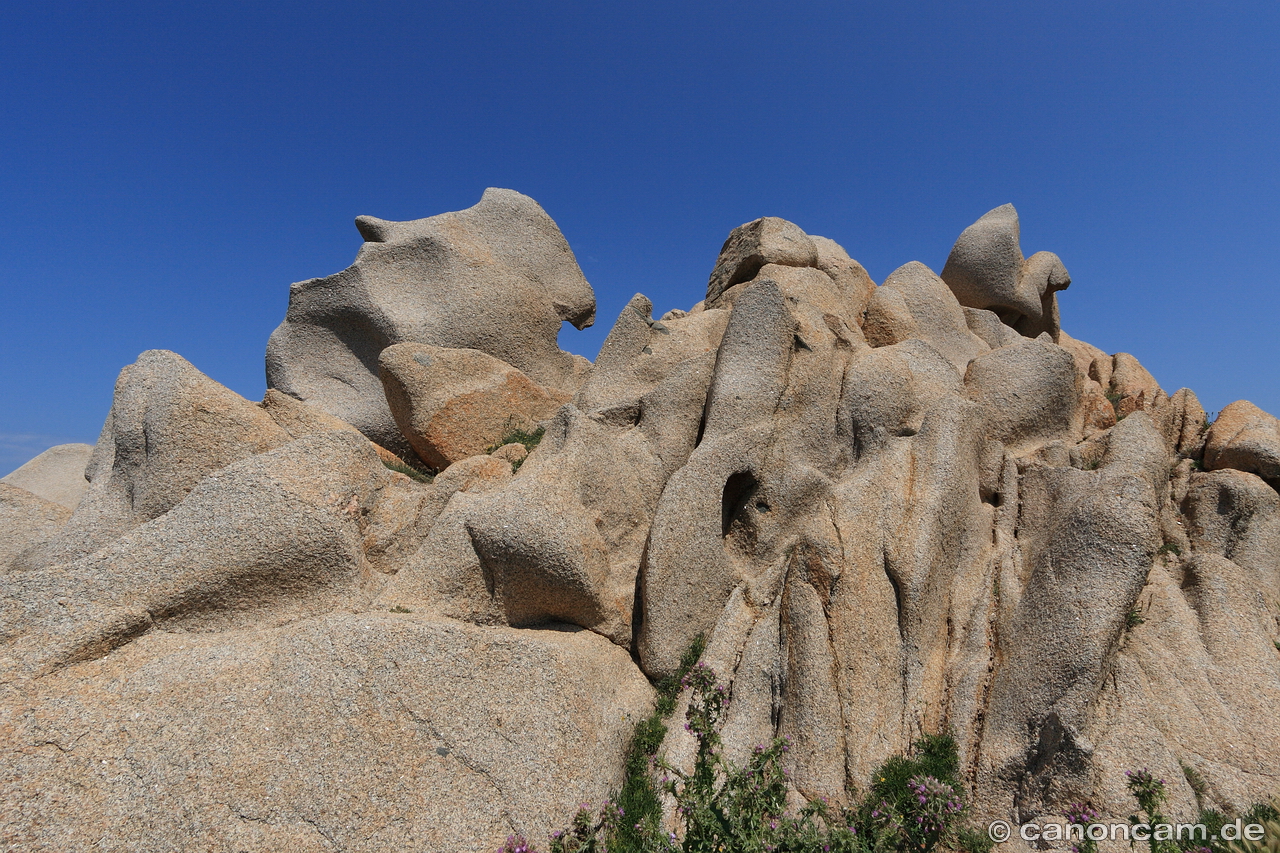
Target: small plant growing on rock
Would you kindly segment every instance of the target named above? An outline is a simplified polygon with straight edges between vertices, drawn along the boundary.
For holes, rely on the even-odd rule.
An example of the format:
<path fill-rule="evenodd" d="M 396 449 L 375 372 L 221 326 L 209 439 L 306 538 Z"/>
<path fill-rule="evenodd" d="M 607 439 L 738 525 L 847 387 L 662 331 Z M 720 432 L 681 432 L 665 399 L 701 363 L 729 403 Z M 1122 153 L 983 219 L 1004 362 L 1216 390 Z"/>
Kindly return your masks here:
<path fill-rule="evenodd" d="M 1097 842 L 1088 836 L 1088 828 L 1098 820 L 1099 813 L 1087 804 L 1070 804 L 1064 813 L 1069 825 L 1083 827 L 1083 836 L 1079 843 L 1073 844 L 1073 853 L 1097 853 Z"/>
<path fill-rule="evenodd" d="M 530 453 L 538 446 L 545 434 L 545 428 L 540 426 L 533 430 L 528 430 L 514 425 L 514 419 L 508 419 L 504 433 L 498 441 L 486 449 L 486 453 L 491 453 L 504 445 L 516 443 L 524 445 Z"/>
<path fill-rule="evenodd" d="M 407 475 L 415 481 L 425 483 L 431 483 L 434 479 L 434 475 L 428 472 L 422 471 L 402 461 L 383 459 L 384 466 L 390 470 Z"/>
<path fill-rule="evenodd" d="M 1129 817 L 1130 824 L 1135 825 L 1145 824 L 1152 828 L 1169 822 L 1163 812 L 1163 807 L 1167 797 L 1167 793 L 1164 780 L 1155 778 L 1147 768 L 1139 771 L 1126 771 L 1127 780 L 1126 784 L 1138 804 L 1140 812 Z M 1157 838 L 1158 832 L 1152 832 L 1148 841 L 1150 853 L 1173 853 L 1177 848 L 1171 839 Z"/>
<path fill-rule="evenodd" d="M 536 849 L 520 834 L 508 835 L 505 843 L 496 853 L 537 853 Z"/>
<path fill-rule="evenodd" d="M 1125 624 L 1126 629 L 1133 629 L 1145 623 L 1145 619 L 1140 610 L 1135 608 L 1128 611 L 1126 615 Z"/>
<path fill-rule="evenodd" d="M 811 801 L 796 813 L 787 813 L 789 781 L 782 764 L 791 744 L 785 737 L 757 747 L 741 768 L 724 758 L 718 729 L 731 699 L 710 668 L 695 662 L 701 650 L 700 643 L 683 659 L 678 680 L 668 679 L 659 685 L 659 697 L 654 716 L 638 724 L 628 757 L 628 779 L 619 795 L 596 811 L 582 804 L 570 828 L 551 836 L 549 853 L 831 853 L 927 853 L 937 848 L 989 853 L 992 845 L 985 835 L 963 826 L 964 803 L 957 780 L 959 765 L 955 741 L 948 735 L 927 736 L 916 742 L 912 757 L 894 756 L 877 770 L 865 798 L 851 807 L 837 808 L 822 800 Z M 666 732 L 663 720 L 673 711 L 679 690 L 691 691 L 685 726 L 698 745 L 692 771 L 685 772 L 653 757 Z M 660 788 L 675 802 L 676 831 L 663 831 L 659 796 L 651 772 L 661 773 Z"/>
<path fill-rule="evenodd" d="M 1180 762 L 1180 766 L 1183 772 L 1184 777 L 1191 788 L 1199 806 L 1199 805 L 1208 792 L 1208 785 L 1206 781 L 1196 768 L 1184 762 Z"/>

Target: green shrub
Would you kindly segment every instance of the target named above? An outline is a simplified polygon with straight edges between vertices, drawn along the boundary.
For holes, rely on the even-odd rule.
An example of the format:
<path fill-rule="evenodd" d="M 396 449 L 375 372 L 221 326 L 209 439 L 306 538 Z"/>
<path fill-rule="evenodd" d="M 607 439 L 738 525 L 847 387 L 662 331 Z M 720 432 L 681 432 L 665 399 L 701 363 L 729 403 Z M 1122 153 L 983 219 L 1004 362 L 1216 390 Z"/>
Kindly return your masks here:
<path fill-rule="evenodd" d="M 1199 806 L 1208 791 L 1208 787 L 1207 783 L 1201 774 L 1192 766 L 1184 762 L 1180 762 L 1180 766 L 1183 772 L 1184 777 L 1191 788 Z"/>
<path fill-rule="evenodd" d="M 710 668 L 696 662 L 703 648 L 700 640 L 683 659 L 677 677 L 660 682 L 654 715 L 638 723 L 627 756 L 627 779 L 618 795 L 595 810 L 584 803 L 569 828 L 552 836 L 549 853 L 858 853 L 926 853 L 940 846 L 976 853 L 989 853 L 992 845 L 985 835 L 963 825 L 965 804 L 959 790 L 959 764 L 955 740 L 949 735 L 927 735 L 915 743 L 910 757 L 893 757 L 875 772 L 865 797 L 851 807 L 837 809 L 822 801 L 810 802 L 794 815 L 785 811 L 789 783 L 781 761 L 791 746 L 785 737 L 757 747 L 741 768 L 725 759 L 719 729 L 728 705 L 728 693 Z M 685 726 L 698 743 L 692 771 L 687 773 L 655 756 L 667 731 L 665 723 L 682 688 L 690 692 Z M 682 833 L 662 832 L 661 792 L 672 798 Z M 527 841 L 513 836 L 507 846 L 532 853 Z"/>
<path fill-rule="evenodd" d="M 609 851 L 645 851 L 653 838 L 661 836 L 661 821 L 662 811 L 659 793 L 654 781 L 654 759 L 667 733 L 666 721 L 674 711 L 681 683 L 705 650 L 705 638 L 699 634 L 684 655 L 676 673 L 658 683 L 654 712 L 637 724 L 628 748 L 624 782 L 615 799 L 627 819 L 616 824 L 608 834 Z"/>
<path fill-rule="evenodd" d="M 1146 768 L 1140 771 L 1126 771 L 1126 784 L 1139 806 L 1140 812 L 1128 818 L 1132 825 L 1146 824 L 1150 828 L 1169 822 L 1163 811 L 1167 796 L 1164 780 L 1155 778 Z M 1153 833 L 1147 842 L 1151 853 L 1174 853 L 1178 848 L 1173 840 L 1158 840 Z"/>

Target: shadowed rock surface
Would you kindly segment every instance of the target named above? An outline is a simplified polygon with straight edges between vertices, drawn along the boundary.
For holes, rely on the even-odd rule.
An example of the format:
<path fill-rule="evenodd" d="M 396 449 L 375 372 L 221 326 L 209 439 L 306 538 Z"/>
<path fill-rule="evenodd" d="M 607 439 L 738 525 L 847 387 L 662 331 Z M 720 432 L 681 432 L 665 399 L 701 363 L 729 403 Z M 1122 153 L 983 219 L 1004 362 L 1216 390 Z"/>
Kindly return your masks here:
<path fill-rule="evenodd" d="M 877 286 L 838 245 L 775 217 L 735 228 L 713 266 L 703 301 L 655 320 L 647 297 L 632 297 L 590 367 L 554 347 L 560 320 L 586 322 L 595 304 L 560 233 L 532 199 L 492 189 L 475 209 L 404 224 L 359 219 L 367 243 L 351 270 L 298 286 L 268 352 L 273 388 L 260 406 L 240 399 L 171 353 L 147 353 L 120 375 L 114 407 L 89 465 L 90 489 L 74 514 L 21 488 L 0 486 L 0 695 L 4 839 L 25 849 L 236 850 L 494 850 L 511 831 L 537 839 L 619 784 L 627 738 L 653 701 L 647 680 L 671 675 L 697 635 L 731 696 L 722 734 L 728 759 L 740 762 L 776 735 L 793 739 L 785 759 L 794 801 L 864 789 L 872 769 L 925 733 L 953 732 L 976 818 L 1031 822 L 1083 801 L 1121 823 L 1132 809 L 1123 771 L 1145 767 L 1169 782 L 1169 814 L 1185 821 L 1202 805 L 1236 812 L 1280 787 L 1280 568 L 1279 421 L 1242 400 L 1210 424 L 1191 390 L 1167 394 L 1132 354 L 1108 354 L 1061 331 L 1056 296 L 1070 281 L 1053 254 L 1022 256 L 1013 206 L 995 209 L 961 233 L 941 276 L 912 261 Z M 416 453 L 444 470 L 429 484 L 386 470 L 387 449 Z M 541 443 L 484 452 L 498 423 L 544 428 Z M 662 748 L 675 765 L 693 760 L 692 736 L 673 725 Z M 507 307 L 533 319 L 513 325 Z"/>

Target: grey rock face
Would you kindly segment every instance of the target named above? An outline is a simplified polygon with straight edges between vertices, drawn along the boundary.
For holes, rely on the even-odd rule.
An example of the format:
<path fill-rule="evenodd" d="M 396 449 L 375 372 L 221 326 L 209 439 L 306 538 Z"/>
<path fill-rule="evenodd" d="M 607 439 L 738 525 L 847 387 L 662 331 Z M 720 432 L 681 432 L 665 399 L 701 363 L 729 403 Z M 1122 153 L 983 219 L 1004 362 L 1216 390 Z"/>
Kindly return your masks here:
<path fill-rule="evenodd" d="M 0 479 L 0 483 L 24 489 L 45 499 L 74 510 L 82 498 L 88 487 L 85 471 L 93 451 L 93 445 L 81 444 L 65 444 L 50 448 Z"/>
<path fill-rule="evenodd" d="M 352 266 L 336 275 L 293 284 L 285 320 L 273 333 L 267 347 L 267 385 L 311 404 L 359 428 L 368 438 L 401 455 L 413 453 L 394 422 L 379 379 L 378 358 L 385 347 L 404 342 L 478 350 L 517 367 L 539 384 L 571 393 L 579 386 L 587 362 L 560 350 L 556 341 L 563 321 L 582 329 L 594 322 L 595 298 L 560 230 L 535 201 L 511 190 L 489 189 L 474 208 L 408 222 L 391 222 L 361 216 L 356 224 L 366 241 Z"/>
<path fill-rule="evenodd" d="M 1017 212 L 1010 203 L 989 212 L 963 231 L 950 253 L 941 275 L 964 307 L 994 310 L 1002 321 L 1029 338 L 1047 332 L 1056 340 L 1061 329 L 1055 293 L 1069 287 L 1071 279 L 1060 259 L 1052 253 L 1040 252 L 1024 260 L 1020 246 L 1020 228 Z"/>

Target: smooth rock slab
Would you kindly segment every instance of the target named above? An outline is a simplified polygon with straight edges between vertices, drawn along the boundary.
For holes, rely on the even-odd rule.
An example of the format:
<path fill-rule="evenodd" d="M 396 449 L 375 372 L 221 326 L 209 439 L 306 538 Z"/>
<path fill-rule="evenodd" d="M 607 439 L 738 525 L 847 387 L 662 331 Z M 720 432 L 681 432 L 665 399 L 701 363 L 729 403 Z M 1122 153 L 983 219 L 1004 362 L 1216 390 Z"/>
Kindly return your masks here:
<path fill-rule="evenodd" d="M 50 448 L 32 459 L 14 471 L 0 479 L 0 483 L 18 487 L 72 510 L 76 508 L 88 487 L 85 471 L 94 448 L 88 444 L 65 444 Z"/>
<path fill-rule="evenodd" d="M 599 802 L 621 781 L 626 744 L 635 722 L 651 709 L 652 690 L 623 650 L 589 631 L 482 628 L 407 613 L 334 616 L 269 631 L 214 634 L 152 633 L 110 656 L 33 682 L 6 684 L 0 702 L 0 837 L 7 849 L 30 851 L 274 851 L 494 851 L 512 831 L 543 843 L 549 831 L 569 825 L 579 802 Z"/>

